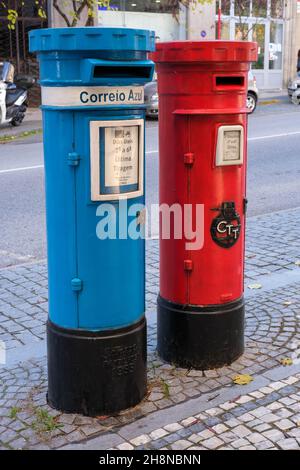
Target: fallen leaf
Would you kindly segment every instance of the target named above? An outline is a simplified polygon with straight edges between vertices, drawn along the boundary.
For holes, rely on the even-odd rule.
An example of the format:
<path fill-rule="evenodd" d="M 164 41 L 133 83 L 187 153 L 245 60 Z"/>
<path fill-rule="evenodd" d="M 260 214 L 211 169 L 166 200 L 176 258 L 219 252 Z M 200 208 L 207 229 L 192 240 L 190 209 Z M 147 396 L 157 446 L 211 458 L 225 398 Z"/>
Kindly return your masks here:
<path fill-rule="evenodd" d="M 100 421 L 103 421 L 110 417 L 109 415 L 99 415 L 95 417 Z"/>
<path fill-rule="evenodd" d="M 249 284 L 248 287 L 250 289 L 258 289 L 262 288 L 262 285 L 258 283 L 253 283 L 255 284 Z"/>
<path fill-rule="evenodd" d="M 246 255 L 247 260 L 248 259 L 254 258 L 257 256 L 254 254 L 248 254 L 250 255 Z"/>
<path fill-rule="evenodd" d="M 297 260 L 295 263 L 295 265 L 300 266 L 300 260 Z"/>
<path fill-rule="evenodd" d="M 290 301 L 287 301 L 283 302 L 284 307 L 285 306 L 289 306 L 292 305 L 292 302 Z"/>
<path fill-rule="evenodd" d="M 253 377 L 251 375 L 247 374 L 242 374 L 238 375 L 237 374 L 234 378 L 233 376 L 233 381 L 235 384 L 242 385 L 246 385 L 253 381 Z"/>
<path fill-rule="evenodd" d="M 288 366 L 293 364 L 293 360 L 292 359 L 287 357 L 288 358 L 282 358 L 280 361 L 281 364 L 285 366 Z"/>

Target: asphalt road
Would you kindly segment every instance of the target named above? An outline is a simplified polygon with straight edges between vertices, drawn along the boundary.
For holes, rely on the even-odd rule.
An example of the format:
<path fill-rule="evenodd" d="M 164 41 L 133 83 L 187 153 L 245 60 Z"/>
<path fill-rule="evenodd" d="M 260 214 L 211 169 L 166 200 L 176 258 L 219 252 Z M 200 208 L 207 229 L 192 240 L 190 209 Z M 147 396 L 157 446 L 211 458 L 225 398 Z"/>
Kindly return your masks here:
<path fill-rule="evenodd" d="M 257 111 L 249 117 L 248 168 L 248 216 L 257 215 L 300 206 L 300 107 L 290 104 L 286 98 L 278 103 L 258 107 Z M 29 259 L 42 259 L 46 257 L 44 196 L 44 179 L 41 136 L 37 135 L 10 143 L 0 145 L 0 267 L 23 262 Z M 158 203 L 158 143 L 157 122 L 148 120 L 146 130 L 147 143 L 146 152 L 146 170 L 147 204 Z"/>

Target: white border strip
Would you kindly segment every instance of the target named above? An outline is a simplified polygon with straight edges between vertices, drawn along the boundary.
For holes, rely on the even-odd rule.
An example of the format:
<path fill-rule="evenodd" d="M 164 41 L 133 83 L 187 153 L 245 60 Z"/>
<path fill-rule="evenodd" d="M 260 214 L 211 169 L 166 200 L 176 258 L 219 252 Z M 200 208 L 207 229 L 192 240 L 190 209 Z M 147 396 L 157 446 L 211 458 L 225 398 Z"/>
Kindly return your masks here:
<path fill-rule="evenodd" d="M 144 104 L 144 86 L 109 86 L 104 87 L 96 86 L 67 86 L 65 87 L 41 87 L 42 105 L 47 106 L 65 107 L 67 106 L 71 107 L 100 106 L 114 106 L 131 105 Z"/>
<path fill-rule="evenodd" d="M 116 200 L 124 199 L 135 198 L 143 195 L 144 191 L 144 119 L 129 119 L 131 120 L 105 121 L 90 121 L 90 164 L 91 198 L 92 201 Z M 109 194 L 99 194 L 100 182 L 100 151 L 99 132 L 99 128 L 106 127 L 119 127 L 127 126 L 139 126 L 139 154 L 138 161 L 139 167 L 138 190 L 125 193 Z"/>

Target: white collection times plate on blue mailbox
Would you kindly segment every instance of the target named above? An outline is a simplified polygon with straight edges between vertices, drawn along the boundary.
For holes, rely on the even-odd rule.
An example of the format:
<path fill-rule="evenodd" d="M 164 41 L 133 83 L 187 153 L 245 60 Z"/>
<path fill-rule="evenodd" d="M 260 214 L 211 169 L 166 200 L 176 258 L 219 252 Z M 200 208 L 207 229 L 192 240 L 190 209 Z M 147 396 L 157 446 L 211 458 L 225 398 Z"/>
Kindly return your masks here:
<path fill-rule="evenodd" d="M 91 200 L 96 201 L 124 199 L 142 196 L 144 183 L 143 165 L 144 151 L 144 123 L 143 119 L 129 119 L 131 120 L 105 121 L 90 121 L 90 158 L 91 180 Z"/>

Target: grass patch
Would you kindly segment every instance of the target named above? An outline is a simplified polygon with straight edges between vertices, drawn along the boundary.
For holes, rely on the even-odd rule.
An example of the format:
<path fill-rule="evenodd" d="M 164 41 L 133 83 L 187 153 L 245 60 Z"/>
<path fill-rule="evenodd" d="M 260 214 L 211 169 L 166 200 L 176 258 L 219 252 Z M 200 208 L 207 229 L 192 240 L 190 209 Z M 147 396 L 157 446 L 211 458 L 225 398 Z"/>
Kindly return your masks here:
<path fill-rule="evenodd" d="M 12 134 L 6 134 L 2 136 L 0 136 L 0 143 L 5 143 L 13 141 L 18 139 L 35 135 L 42 134 L 42 129 L 34 129 L 36 130 L 25 131 L 18 133 L 14 135 Z"/>
<path fill-rule="evenodd" d="M 168 384 L 165 380 L 161 379 L 161 384 L 162 390 L 164 397 L 165 398 L 169 398 L 170 396 L 170 389 Z"/>
<path fill-rule="evenodd" d="M 262 105 L 266 105 L 275 104 L 280 102 L 281 101 L 277 99 L 273 99 L 271 100 L 265 100 L 259 101 L 259 103 L 257 104 Z"/>
<path fill-rule="evenodd" d="M 13 406 L 10 411 L 9 416 L 12 419 L 14 419 L 18 416 L 17 415 L 21 410 L 22 409 L 16 406 Z"/>
<path fill-rule="evenodd" d="M 34 411 L 35 416 L 36 420 L 32 423 L 32 427 L 36 432 L 41 433 L 46 432 L 50 432 L 63 427 L 63 424 L 59 423 L 57 423 L 55 418 L 49 414 L 47 410 L 40 408 L 36 408 Z"/>

